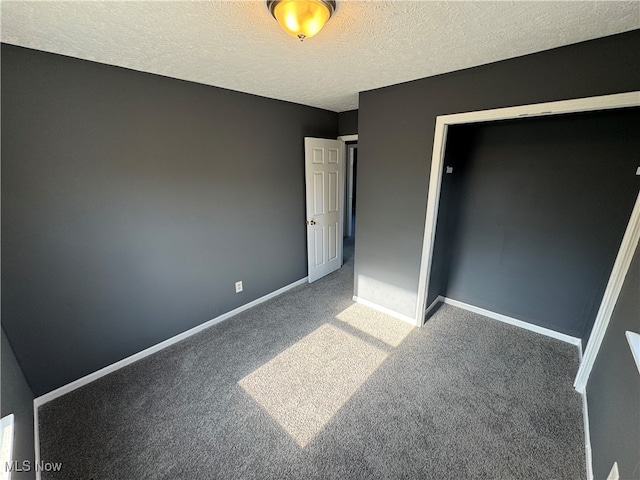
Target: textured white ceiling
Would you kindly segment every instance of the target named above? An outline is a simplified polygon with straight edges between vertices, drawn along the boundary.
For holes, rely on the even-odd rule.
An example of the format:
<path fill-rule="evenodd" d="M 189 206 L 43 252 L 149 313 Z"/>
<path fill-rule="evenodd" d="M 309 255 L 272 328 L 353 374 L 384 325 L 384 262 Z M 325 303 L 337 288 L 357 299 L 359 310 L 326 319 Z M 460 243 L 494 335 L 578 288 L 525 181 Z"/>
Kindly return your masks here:
<path fill-rule="evenodd" d="M 301 42 L 285 34 L 268 12 L 264 1 L 130 1 L 122 2 L 108 1 L 44 2 L 3 0 L 1 4 L 1 38 L 3 42 L 289 101 L 336 111 L 350 110 L 358 107 L 358 92 L 522 55 L 576 42 L 640 28 L 640 6 L 639 2 L 587 1 L 438 2 L 432 1 L 339 1 L 336 13 L 317 36 Z"/>

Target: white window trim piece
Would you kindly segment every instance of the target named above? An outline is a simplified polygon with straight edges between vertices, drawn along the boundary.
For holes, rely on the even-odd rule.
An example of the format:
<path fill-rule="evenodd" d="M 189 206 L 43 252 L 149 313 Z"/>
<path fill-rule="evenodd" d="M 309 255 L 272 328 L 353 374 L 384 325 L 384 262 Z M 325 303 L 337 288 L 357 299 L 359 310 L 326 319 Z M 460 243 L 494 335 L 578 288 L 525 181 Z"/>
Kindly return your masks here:
<path fill-rule="evenodd" d="M 629 344 L 637 368 L 640 374 L 640 334 L 626 330 L 625 335 Z"/>
<path fill-rule="evenodd" d="M 0 419 L 0 451 L 2 454 L 0 457 L 1 466 L 0 471 L 0 480 L 11 480 L 11 470 L 7 468 L 7 465 L 12 465 L 13 459 L 14 429 L 14 414 L 10 414 Z M 5 432 L 7 432 L 8 438 L 8 445 L 4 443 L 5 436 Z M 5 456 L 5 451 L 6 453 L 6 459 Z"/>

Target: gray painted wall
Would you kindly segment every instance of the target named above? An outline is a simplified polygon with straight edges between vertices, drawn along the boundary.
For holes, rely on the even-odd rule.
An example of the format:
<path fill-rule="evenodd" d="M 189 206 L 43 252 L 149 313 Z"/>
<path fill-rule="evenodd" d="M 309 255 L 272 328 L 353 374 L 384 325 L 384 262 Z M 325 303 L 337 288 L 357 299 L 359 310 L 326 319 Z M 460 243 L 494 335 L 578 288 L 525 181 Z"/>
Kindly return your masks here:
<path fill-rule="evenodd" d="M 358 109 L 354 110 L 341 112 L 338 115 L 338 135 L 350 135 L 358 133 Z"/>
<path fill-rule="evenodd" d="M 360 93 L 358 127 L 359 141 L 358 206 L 355 269 L 355 295 L 409 316 L 415 315 L 430 166 L 435 119 L 438 115 L 631 91 L 640 89 L 640 64 L 637 60 L 640 44 L 640 31 L 636 31 L 564 47 L 527 56 L 367 92 Z"/>
<path fill-rule="evenodd" d="M 36 396 L 53 389 L 211 319 L 306 276 L 306 250 L 303 136 L 337 138 L 337 113 L 2 44 L 2 318 L 6 334 Z M 233 282 L 243 280 L 244 292 L 236 295 Z"/>
<path fill-rule="evenodd" d="M 640 334 L 640 248 L 637 248 L 631 265 L 587 385 L 587 398 L 593 461 L 594 476 L 597 480 L 606 478 L 614 462 L 617 460 L 621 479 L 640 479 L 640 373 L 635 364 L 624 332 L 630 330 Z"/>
<path fill-rule="evenodd" d="M 24 467 L 23 462 L 28 461 L 33 466 L 34 460 L 33 394 L 26 380 L 7 339 L 3 328 L 2 330 L 1 339 L 1 373 L 0 416 L 3 417 L 10 414 L 14 414 L 14 445 L 13 460 L 19 462 L 20 467 Z M 16 471 L 12 473 L 12 479 L 33 479 L 36 475 L 32 472 L 20 472 Z M 6 466 L 1 464 L 2 472 Z"/>
<path fill-rule="evenodd" d="M 640 145 L 640 108 L 599 112 L 450 127 L 448 144 L 454 148 L 445 157 L 446 164 L 454 167 L 453 174 L 445 174 L 441 194 L 447 198 L 439 210 L 439 218 L 445 219 L 443 229 L 437 231 L 435 257 L 448 259 L 437 276 L 445 280 L 439 293 L 451 298 L 580 338 L 586 344 L 640 187 L 640 176 L 636 175 Z"/>

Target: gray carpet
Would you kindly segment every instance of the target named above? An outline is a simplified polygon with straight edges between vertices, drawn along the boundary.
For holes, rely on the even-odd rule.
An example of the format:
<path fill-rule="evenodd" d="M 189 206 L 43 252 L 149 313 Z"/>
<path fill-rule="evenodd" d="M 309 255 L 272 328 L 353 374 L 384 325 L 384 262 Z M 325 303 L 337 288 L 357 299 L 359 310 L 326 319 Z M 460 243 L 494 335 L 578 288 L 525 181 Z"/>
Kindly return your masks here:
<path fill-rule="evenodd" d="M 341 270 L 313 284 L 302 286 L 47 404 L 39 409 L 42 461 L 64 462 L 61 473 L 43 473 L 42 479 L 114 480 L 119 479 L 340 479 L 395 478 L 585 479 L 581 398 L 571 387 L 579 359 L 575 347 L 443 304 L 421 330 L 352 302 L 353 247 L 344 250 L 348 260 Z"/>

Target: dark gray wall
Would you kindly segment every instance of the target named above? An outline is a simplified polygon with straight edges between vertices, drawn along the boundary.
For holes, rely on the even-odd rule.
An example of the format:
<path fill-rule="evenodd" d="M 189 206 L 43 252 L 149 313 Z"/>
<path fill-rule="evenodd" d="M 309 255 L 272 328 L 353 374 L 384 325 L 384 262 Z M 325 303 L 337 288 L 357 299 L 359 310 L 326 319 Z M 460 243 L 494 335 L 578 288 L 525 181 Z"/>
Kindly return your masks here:
<path fill-rule="evenodd" d="M 27 461 L 34 466 L 34 437 L 33 414 L 33 394 L 26 380 L 7 339 L 3 328 L 2 330 L 1 339 L 1 375 L 0 416 L 3 417 L 10 414 L 14 414 L 14 445 L 13 460 L 18 462 L 22 467 L 22 462 Z M 11 474 L 13 479 L 32 479 L 36 477 L 33 472 L 20 472 L 16 471 Z M 5 465 L 0 466 L 4 472 Z"/>
<path fill-rule="evenodd" d="M 360 93 L 358 126 L 359 142 L 358 205 L 355 269 L 356 295 L 405 315 L 415 316 L 418 282 L 435 120 L 438 115 L 631 91 L 640 89 L 640 31 L 635 31 L 564 47 L 527 56 L 367 92 Z"/>
<path fill-rule="evenodd" d="M 640 248 L 636 248 L 636 252 L 619 297 L 587 385 L 587 397 L 593 462 L 594 478 L 605 479 L 615 461 L 617 460 L 621 479 L 640 479 L 640 373 L 636 366 L 625 335 L 626 330 L 640 333 Z"/>
<path fill-rule="evenodd" d="M 139 351 L 306 276 L 306 252 L 303 136 L 337 138 L 337 113 L 22 48 L 4 44 L 2 48 L 2 316 L 4 328 L 34 393 L 39 395 Z M 235 294 L 234 281 L 244 281 L 244 293 Z"/>
<path fill-rule="evenodd" d="M 446 257 L 449 261 L 438 277 L 447 279 L 439 293 L 451 298 L 580 338 L 586 344 L 640 187 L 640 176 L 636 175 L 640 145 L 640 108 L 615 111 L 597 112 L 451 127 L 447 144 L 454 147 L 445 157 L 445 163 L 454 167 L 453 173 L 444 175 L 442 196 L 453 197 L 442 204 L 439 213 L 447 228 L 437 231 L 435 258 Z"/>
<path fill-rule="evenodd" d="M 338 135 L 350 135 L 358 133 L 358 109 L 349 111 L 338 113 Z"/>

